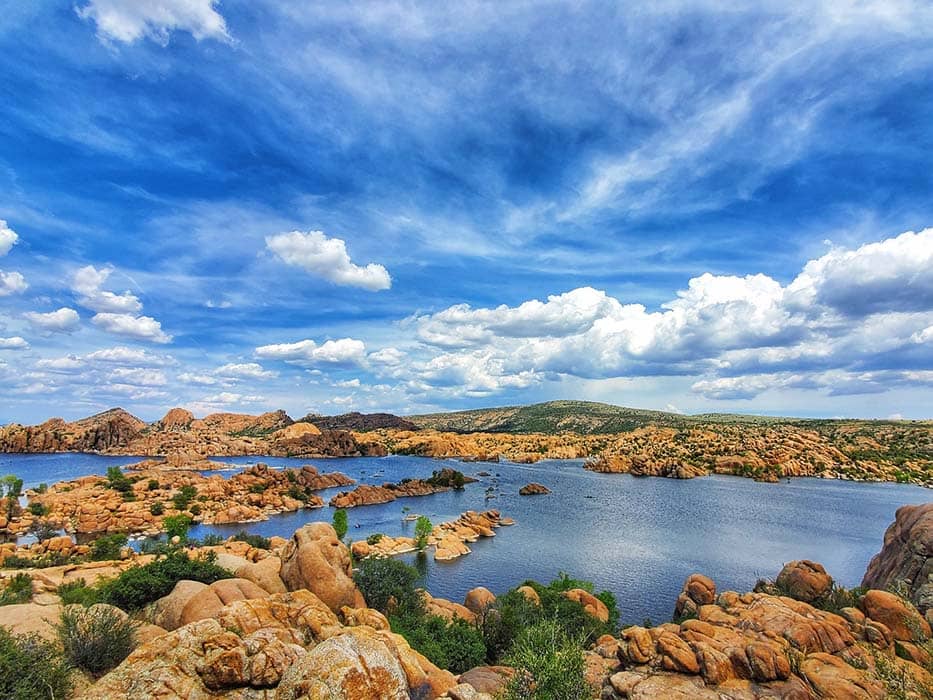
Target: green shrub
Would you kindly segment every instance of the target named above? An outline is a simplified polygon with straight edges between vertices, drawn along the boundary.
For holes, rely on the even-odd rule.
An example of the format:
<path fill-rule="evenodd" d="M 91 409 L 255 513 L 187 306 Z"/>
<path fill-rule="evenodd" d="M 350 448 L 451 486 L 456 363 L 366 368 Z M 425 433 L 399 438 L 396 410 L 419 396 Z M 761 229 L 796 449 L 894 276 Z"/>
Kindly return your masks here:
<path fill-rule="evenodd" d="M 421 575 L 417 570 L 401 561 L 387 557 L 371 557 L 362 561 L 354 574 L 354 580 L 362 593 L 369 607 L 376 609 L 384 613 L 392 612 L 399 615 L 418 614 L 424 612 L 424 602 L 416 587 Z M 390 611 L 390 599 L 395 599 L 395 608 Z"/>
<path fill-rule="evenodd" d="M 31 514 L 36 517 L 42 517 L 48 514 L 49 510 L 48 507 L 43 504 L 36 501 L 32 501 L 34 502 L 30 502 L 27 508 L 30 513 Z"/>
<path fill-rule="evenodd" d="M 88 586 L 85 580 L 82 578 L 59 585 L 57 589 L 57 594 L 61 599 L 63 605 L 78 604 L 86 607 L 94 604 L 100 602 L 100 592 L 95 588 Z"/>
<path fill-rule="evenodd" d="M 109 533 L 98 538 L 92 543 L 90 551 L 90 558 L 95 561 L 115 560 L 120 558 L 120 550 L 127 545 L 128 539 L 126 535 L 122 533 Z"/>
<path fill-rule="evenodd" d="M 201 507 L 196 503 L 190 506 L 188 511 L 191 515 L 196 517 L 201 514 Z"/>
<path fill-rule="evenodd" d="M 486 650 L 482 635 L 475 627 L 460 619 L 449 621 L 439 616 L 427 614 L 390 615 L 392 631 L 402 635 L 413 648 L 425 656 L 433 663 L 439 667 L 458 674 L 483 664 L 486 654 Z"/>
<path fill-rule="evenodd" d="M 414 533 L 415 545 L 418 551 L 423 551 L 426 547 L 428 542 L 428 538 L 433 530 L 433 526 L 429 518 L 423 516 L 419 516 L 415 524 Z"/>
<path fill-rule="evenodd" d="M 132 483 L 125 475 L 120 468 L 116 466 L 112 466 L 107 469 L 106 477 L 108 483 L 108 487 L 115 490 L 124 493 L 132 491 Z"/>
<path fill-rule="evenodd" d="M 251 485 L 249 489 L 250 493 L 259 494 L 263 493 L 267 490 L 268 486 L 265 484 L 259 483 Z"/>
<path fill-rule="evenodd" d="M 90 608 L 71 607 L 64 610 L 56 627 L 56 632 L 66 658 L 73 665 L 97 677 L 115 667 L 127 657 L 135 645 L 136 624 L 123 613 L 111 607 L 103 606 L 95 606 Z"/>
<path fill-rule="evenodd" d="M 48 484 L 43 482 L 44 483 L 41 483 L 37 486 L 36 491 L 39 494 L 43 494 L 47 492 L 48 490 Z"/>
<path fill-rule="evenodd" d="M 149 509 L 151 514 L 155 516 L 159 516 L 163 515 L 164 511 L 164 505 L 161 501 L 156 501 L 151 504 Z"/>
<path fill-rule="evenodd" d="M 147 484 L 147 490 L 152 491 L 158 490 L 160 485 L 158 479 L 150 479 Z"/>
<path fill-rule="evenodd" d="M 179 490 L 172 498 L 173 505 L 177 510 L 182 511 L 186 510 L 192 501 L 197 495 L 197 491 L 195 487 L 190 485 L 184 485 Z"/>
<path fill-rule="evenodd" d="M 3 589 L 0 593 L 0 606 L 26 603 L 30 601 L 32 597 L 32 581 L 30 576 L 25 573 L 19 573 L 10 578 Z"/>
<path fill-rule="evenodd" d="M 14 555 L 7 557 L 3 563 L 3 568 L 11 569 L 42 568 L 46 568 L 74 563 L 74 559 L 59 552 L 50 552 L 39 557 L 33 558 L 21 557 Z"/>
<path fill-rule="evenodd" d="M 179 537 L 180 541 L 186 541 L 188 532 L 193 520 L 188 515 L 180 514 L 178 515 L 166 516 L 163 520 L 163 527 L 166 533 L 169 538 Z"/>
<path fill-rule="evenodd" d="M 116 578 L 106 582 L 100 586 L 102 600 L 128 611 L 139 610 L 149 603 L 170 593 L 175 584 L 182 579 L 198 581 L 208 584 L 218 580 L 230 578 L 234 575 L 207 559 L 191 559 L 185 551 L 173 551 L 163 558 L 142 566 L 132 567 Z"/>
<path fill-rule="evenodd" d="M 210 533 L 201 540 L 201 545 L 206 547 L 219 545 L 224 542 L 224 538 L 216 533 Z"/>
<path fill-rule="evenodd" d="M 584 645 L 581 639 L 568 636 L 560 623 L 554 619 L 542 621 L 522 631 L 506 658 L 507 662 L 516 669 L 516 673 L 507 685 L 503 694 L 503 700 L 589 700 L 594 692 L 585 679 Z"/>
<path fill-rule="evenodd" d="M 254 548 L 268 550 L 271 548 L 271 541 L 269 539 L 257 534 L 252 534 L 242 530 L 232 537 L 236 541 L 240 541 L 245 542 Z"/>
<path fill-rule="evenodd" d="M 56 700 L 68 697 L 71 689 L 69 665 L 55 644 L 42 639 L 37 635 L 13 635 L 5 627 L 0 627 L 0 698 L 7 700 L 37 700 L 41 699 Z"/>
<path fill-rule="evenodd" d="M 371 545 L 375 545 L 383 539 L 384 535 L 381 533 L 375 533 L 368 536 L 366 540 L 367 544 Z"/>
<path fill-rule="evenodd" d="M 299 487 L 295 485 L 290 485 L 287 491 L 287 494 L 289 497 L 306 503 L 309 499 L 309 495 L 303 490 Z"/>
<path fill-rule="evenodd" d="M 37 520 L 30 525 L 29 529 L 29 533 L 36 537 L 39 542 L 42 542 L 58 535 L 59 530 L 49 522 L 44 520 Z"/>
<path fill-rule="evenodd" d="M 348 532 L 348 520 L 347 511 L 341 507 L 333 513 L 332 524 L 338 539 L 342 541 Z"/>

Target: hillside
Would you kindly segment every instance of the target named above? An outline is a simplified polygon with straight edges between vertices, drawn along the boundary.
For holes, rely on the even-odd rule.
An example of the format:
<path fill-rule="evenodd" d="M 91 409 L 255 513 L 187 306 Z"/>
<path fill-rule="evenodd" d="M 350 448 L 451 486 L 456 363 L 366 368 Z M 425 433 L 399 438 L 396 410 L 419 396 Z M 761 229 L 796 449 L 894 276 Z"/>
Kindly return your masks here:
<path fill-rule="evenodd" d="M 767 422 L 775 419 L 727 414 L 710 414 L 702 417 L 659 411 L 632 408 L 596 402 L 561 400 L 528 405 L 478 409 L 464 411 L 410 416 L 409 420 L 421 427 L 440 431 L 464 433 L 478 432 L 531 433 L 548 433 L 573 432 L 586 435 L 626 432 L 650 425 L 679 427 L 701 420 L 705 422 Z"/>

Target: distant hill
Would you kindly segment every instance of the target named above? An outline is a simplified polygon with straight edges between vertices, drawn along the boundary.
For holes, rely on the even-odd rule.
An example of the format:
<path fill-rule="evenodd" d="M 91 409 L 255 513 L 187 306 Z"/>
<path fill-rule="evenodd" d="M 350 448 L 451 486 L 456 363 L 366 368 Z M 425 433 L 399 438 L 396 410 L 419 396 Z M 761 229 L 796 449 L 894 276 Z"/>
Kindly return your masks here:
<path fill-rule="evenodd" d="M 331 430 L 349 430 L 363 432 L 380 429 L 417 430 L 418 426 L 410 421 L 392 414 L 382 413 L 363 414 L 358 412 L 352 412 L 346 414 L 331 416 L 309 416 L 302 420 L 311 423 L 322 429 Z"/>
<path fill-rule="evenodd" d="M 866 421 L 851 420 L 811 419 L 724 413 L 711 413 L 690 415 L 626 407 L 598 402 L 559 400 L 523 406 L 511 406 L 409 416 L 408 419 L 419 427 L 457 433 L 486 432 L 523 434 L 539 432 L 549 434 L 564 432 L 575 432 L 581 434 L 607 434 L 631 431 L 647 425 L 681 427 L 696 424 L 786 424 L 818 428 L 841 422 L 858 423 Z"/>
<path fill-rule="evenodd" d="M 514 406 L 412 416 L 408 419 L 420 427 L 459 433 L 480 432 L 524 433 L 544 433 L 573 432 L 584 434 L 596 434 L 626 432 L 648 424 L 679 426 L 691 421 L 689 417 L 673 413 L 622 407 L 598 402 L 561 400 L 523 406 Z"/>

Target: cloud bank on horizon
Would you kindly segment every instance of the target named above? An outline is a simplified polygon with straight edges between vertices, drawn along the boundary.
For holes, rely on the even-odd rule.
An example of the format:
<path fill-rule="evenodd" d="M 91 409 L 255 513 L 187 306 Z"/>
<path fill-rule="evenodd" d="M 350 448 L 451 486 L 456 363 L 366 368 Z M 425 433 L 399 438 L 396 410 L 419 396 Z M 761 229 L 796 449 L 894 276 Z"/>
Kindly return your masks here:
<path fill-rule="evenodd" d="M 817 416 L 933 418 L 933 7 L 923 2 L 759 3 L 725 11 L 712 2 L 664 3 L 644 9 L 590 1 L 577 5 L 464 2 L 452 6 L 383 2 L 339 3 L 85 0 L 17 4 L 0 28 L 0 66 L 11 98 L 0 103 L 0 374 L 5 387 L 0 422 L 79 416 L 119 404 L 150 419 L 176 404 L 198 411 L 287 409 L 290 413 L 386 410 L 403 413 L 581 397 L 660 410 L 734 411 Z"/>

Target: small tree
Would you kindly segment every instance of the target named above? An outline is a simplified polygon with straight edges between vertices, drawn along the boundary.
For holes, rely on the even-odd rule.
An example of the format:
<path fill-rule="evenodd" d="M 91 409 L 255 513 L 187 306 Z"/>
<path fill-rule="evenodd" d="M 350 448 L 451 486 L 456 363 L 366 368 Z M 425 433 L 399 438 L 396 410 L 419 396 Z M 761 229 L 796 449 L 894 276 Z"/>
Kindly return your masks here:
<path fill-rule="evenodd" d="M 5 476 L 0 479 L 0 496 L 6 499 L 6 515 L 9 520 L 15 515 L 18 504 L 18 500 L 22 494 L 23 480 L 11 474 Z"/>
<path fill-rule="evenodd" d="M 342 541 L 348 532 L 348 517 L 345 509 L 342 508 L 335 511 L 333 515 L 333 526 L 338 538 Z"/>
<path fill-rule="evenodd" d="M 183 542 L 187 540 L 188 530 L 192 523 L 192 519 L 188 516 L 180 513 L 179 515 L 167 516 L 163 519 L 163 526 L 169 539 L 171 539 L 177 536 Z"/>
<path fill-rule="evenodd" d="M 419 551 L 423 551 L 427 547 L 428 539 L 433 529 L 433 525 L 428 517 L 422 515 L 417 519 L 414 530 L 415 538 L 415 545 Z"/>

